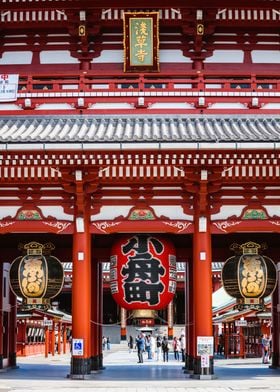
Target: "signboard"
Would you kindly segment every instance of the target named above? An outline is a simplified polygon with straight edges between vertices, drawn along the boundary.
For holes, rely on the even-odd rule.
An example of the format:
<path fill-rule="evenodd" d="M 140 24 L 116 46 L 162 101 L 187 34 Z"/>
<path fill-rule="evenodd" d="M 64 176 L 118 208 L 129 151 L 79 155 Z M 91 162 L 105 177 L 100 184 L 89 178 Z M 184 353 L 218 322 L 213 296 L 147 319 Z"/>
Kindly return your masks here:
<path fill-rule="evenodd" d="M 82 356 L 84 353 L 84 339 L 73 339 L 72 342 L 72 354 L 78 356 Z"/>
<path fill-rule="evenodd" d="M 210 364 L 209 355 L 201 355 L 201 368 L 209 368 L 210 366 Z"/>
<path fill-rule="evenodd" d="M 159 71 L 159 31 L 158 27 L 159 23 L 159 12 L 124 12 L 124 71 L 155 71 Z"/>
<path fill-rule="evenodd" d="M 13 74 L 0 74 L 0 102 L 8 102 L 15 101 L 17 100 L 17 96 L 18 84 L 19 75 Z"/>
<path fill-rule="evenodd" d="M 235 320 L 235 326 L 243 327 L 247 326 L 247 320 Z"/>
<path fill-rule="evenodd" d="M 198 336 L 197 339 L 197 355 L 200 356 L 206 355 L 211 356 L 215 355 L 214 354 L 214 340 L 213 336 Z"/>

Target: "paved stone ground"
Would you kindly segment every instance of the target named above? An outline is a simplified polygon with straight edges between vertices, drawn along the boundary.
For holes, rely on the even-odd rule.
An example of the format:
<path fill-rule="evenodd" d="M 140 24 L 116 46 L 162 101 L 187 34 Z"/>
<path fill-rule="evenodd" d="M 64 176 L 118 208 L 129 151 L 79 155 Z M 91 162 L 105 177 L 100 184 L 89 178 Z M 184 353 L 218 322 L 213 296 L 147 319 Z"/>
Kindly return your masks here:
<path fill-rule="evenodd" d="M 143 359 L 145 364 L 138 364 L 136 351 L 129 353 L 126 345 L 113 345 L 112 350 L 104 352 L 104 360 L 105 370 L 91 375 L 91 379 L 83 380 L 74 380 L 67 378 L 70 368 L 70 355 L 64 355 L 46 358 L 39 356 L 18 359 L 19 368 L 0 373 L 0 392 L 74 392 L 78 391 L 85 392 L 236 392 L 280 392 L 280 369 L 270 369 L 268 365 L 263 365 L 260 359 L 233 359 L 227 360 L 221 359 L 215 360 L 215 373 L 216 379 L 210 380 L 195 380 L 188 377 L 190 376 L 182 371 L 182 362 L 175 361 L 171 353 L 168 364 L 161 361 Z"/>

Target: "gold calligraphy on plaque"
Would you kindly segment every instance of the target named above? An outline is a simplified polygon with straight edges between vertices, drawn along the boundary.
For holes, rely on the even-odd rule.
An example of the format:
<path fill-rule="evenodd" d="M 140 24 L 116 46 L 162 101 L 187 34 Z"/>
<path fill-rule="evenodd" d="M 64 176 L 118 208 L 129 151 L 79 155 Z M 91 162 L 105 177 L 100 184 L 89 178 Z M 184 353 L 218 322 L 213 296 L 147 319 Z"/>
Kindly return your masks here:
<path fill-rule="evenodd" d="M 24 296 L 25 295 L 28 297 L 38 297 L 44 295 L 45 285 L 45 276 L 43 266 L 43 260 L 39 257 L 33 256 L 24 259 L 23 262 L 22 278 L 21 285 Z"/>
<path fill-rule="evenodd" d="M 136 51 L 135 55 L 138 59 L 140 62 L 144 62 L 145 58 L 148 54 L 147 50 L 146 49 L 148 45 L 147 41 L 148 35 L 147 22 L 143 21 L 139 22 L 136 22 L 134 27 L 135 37 L 136 42 L 134 45 L 136 49 Z"/>

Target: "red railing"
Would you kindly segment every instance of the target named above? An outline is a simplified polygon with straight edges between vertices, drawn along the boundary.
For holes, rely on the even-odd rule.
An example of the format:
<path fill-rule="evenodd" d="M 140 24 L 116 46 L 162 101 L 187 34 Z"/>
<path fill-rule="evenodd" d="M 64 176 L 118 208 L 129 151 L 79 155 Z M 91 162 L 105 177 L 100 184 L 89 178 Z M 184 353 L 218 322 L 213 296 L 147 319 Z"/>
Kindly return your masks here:
<path fill-rule="evenodd" d="M 75 75 L 63 75 L 55 77 L 48 75 L 43 75 L 37 76 L 33 75 L 20 75 L 19 92 L 38 92 L 38 90 L 51 90 L 56 92 L 77 91 L 81 92 L 98 91 L 108 91 L 113 92 L 122 90 L 133 91 L 148 91 L 152 89 L 163 91 L 195 91 L 202 92 L 214 90 L 216 92 L 221 90 L 231 92 L 235 92 L 239 89 L 255 92 L 261 90 L 280 92 L 280 77 L 256 77 L 255 75 L 247 76 L 232 76 L 228 77 L 215 75 L 176 75 L 176 77 L 168 76 L 170 77 L 162 76 L 153 77 L 147 76 L 115 77 L 111 75 L 105 75 L 98 77 L 94 75 L 84 74 L 79 74 Z"/>

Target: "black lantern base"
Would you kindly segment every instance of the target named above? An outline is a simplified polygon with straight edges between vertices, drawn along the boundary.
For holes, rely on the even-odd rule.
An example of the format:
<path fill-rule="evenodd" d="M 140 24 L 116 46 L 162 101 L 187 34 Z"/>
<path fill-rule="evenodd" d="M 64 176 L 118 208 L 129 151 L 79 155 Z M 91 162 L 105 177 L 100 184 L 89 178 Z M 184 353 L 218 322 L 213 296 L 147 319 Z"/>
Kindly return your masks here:
<path fill-rule="evenodd" d="M 91 358 L 80 358 L 72 357 L 71 362 L 71 372 L 69 376 L 69 378 L 76 379 L 83 379 L 87 378 L 90 374 L 91 368 Z"/>
<path fill-rule="evenodd" d="M 9 366 L 12 368 L 16 368 L 18 367 L 16 361 L 17 357 L 16 359 L 16 353 L 10 353 L 9 358 Z"/>
<path fill-rule="evenodd" d="M 99 368 L 100 370 L 104 370 L 105 368 L 103 364 L 103 354 L 101 353 L 98 358 L 99 364 Z"/>
<path fill-rule="evenodd" d="M 95 372 L 99 371 L 99 356 L 92 356 L 91 359 L 91 372 Z"/>
<path fill-rule="evenodd" d="M 188 354 L 186 354 L 185 363 L 185 367 L 184 372 L 187 373 L 192 374 L 194 371 L 194 357 Z"/>

